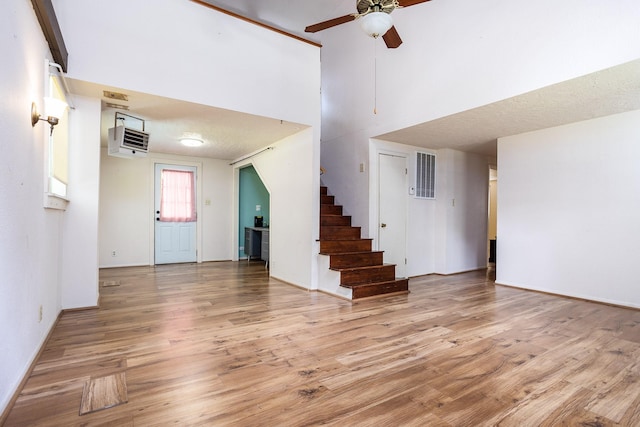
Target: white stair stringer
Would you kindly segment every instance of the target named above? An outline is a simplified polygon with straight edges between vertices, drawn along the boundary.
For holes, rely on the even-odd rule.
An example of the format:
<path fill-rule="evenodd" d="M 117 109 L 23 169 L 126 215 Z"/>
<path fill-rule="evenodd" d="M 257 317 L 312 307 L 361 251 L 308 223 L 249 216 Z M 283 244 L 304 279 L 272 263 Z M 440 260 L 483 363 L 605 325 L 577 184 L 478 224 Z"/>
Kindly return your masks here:
<path fill-rule="evenodd" d="M 330 261 L 330 256 L 319 254 L 318 257 L 318 290 L 333 295 L 350 300 L 352 300 L 352 289 L 340 286 L 340 272 L 329 269 Z"/>

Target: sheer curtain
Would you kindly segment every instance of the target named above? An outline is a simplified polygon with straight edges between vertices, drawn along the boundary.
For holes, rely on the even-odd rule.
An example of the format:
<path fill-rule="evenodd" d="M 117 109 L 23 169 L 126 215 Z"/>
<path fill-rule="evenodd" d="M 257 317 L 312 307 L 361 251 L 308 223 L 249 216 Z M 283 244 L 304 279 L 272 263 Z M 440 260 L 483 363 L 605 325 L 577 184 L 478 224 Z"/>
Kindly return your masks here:
<path fill-rule="evenodd" d="M 194 173 L 190 171 L 186 171 L 163 169 L 161 173 L 160 221 L 171 222 L 192 222 L 196 221 L 195 189 L 195 180 Z"/>

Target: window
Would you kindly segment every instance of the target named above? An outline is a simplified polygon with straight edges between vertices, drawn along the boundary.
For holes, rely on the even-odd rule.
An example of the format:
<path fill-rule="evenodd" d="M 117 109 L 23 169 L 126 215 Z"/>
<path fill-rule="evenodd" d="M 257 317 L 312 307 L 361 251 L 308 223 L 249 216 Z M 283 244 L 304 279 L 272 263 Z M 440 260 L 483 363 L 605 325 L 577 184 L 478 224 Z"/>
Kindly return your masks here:
<path fill-rule="evenodd" d="M 69 128 L 68 111 L 65 110 L 64 115 L 59 118 L 59 124 L 55 127 L 55 131 L 48 137 L 48 171 L 47 193 L 65 198 L 67 195 L 68 173 L 68 142 Z M 65 95 L 56 76 L 50 74 L 49 81 L 49 96 L 66 102 Z"/>
<path fill-rule="evenodd" d="M 160 204 L 160 221 L 169 222 L 192 222 L 196 221 L 195 180 L 193 172 L 189 171 L 163 169 L 161 173 Z"/>
<path fill-rule="evenodd" d="M 417 198 L 430 199 L 435 199 L 435 161 L 436 157 L 435 154 L 424 153 L 422 152 L 417 152 L 416 171 L 416 186 L 415 197 Z"/>

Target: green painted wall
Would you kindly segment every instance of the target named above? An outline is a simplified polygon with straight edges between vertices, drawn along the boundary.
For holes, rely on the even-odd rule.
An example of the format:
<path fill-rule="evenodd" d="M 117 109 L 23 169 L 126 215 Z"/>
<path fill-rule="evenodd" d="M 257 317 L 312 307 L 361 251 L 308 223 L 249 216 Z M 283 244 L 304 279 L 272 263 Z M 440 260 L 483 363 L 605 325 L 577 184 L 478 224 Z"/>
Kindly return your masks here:
<path fill-rule="evenodd" d="M 262 181 L 253 166 L 249 166 L 239 170 L 239 231 L 239 257 L 246 257 L 243 250 L 244 244 L 244 228 L 254 226 L 254 216 L 263 216 L 263 221 L 264 225 L 269 225 L 269 210 L 270 196 Z M 260 211 L 255 210 L 257 205 L 260 205 Z"/>

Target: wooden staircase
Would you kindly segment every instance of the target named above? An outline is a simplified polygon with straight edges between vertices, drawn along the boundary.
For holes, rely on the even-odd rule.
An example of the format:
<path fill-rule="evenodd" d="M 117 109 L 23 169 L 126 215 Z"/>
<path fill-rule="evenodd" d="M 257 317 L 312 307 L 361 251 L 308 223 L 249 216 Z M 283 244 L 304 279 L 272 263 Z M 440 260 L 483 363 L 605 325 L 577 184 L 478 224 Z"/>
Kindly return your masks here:
<path fill-rule="evenodd" d="M 390 293 L 408 293 L 408 279 L 395 279 L 395 264 L 383 264 L 383 251 L 372 251 L 372 239 L 361 238 L 361 231 L 360 227 L 351 226 L 351 217 L 343 215 L 342 206 L 334 204 L 334 196 L 328 194 L 327 187 L 322 186 L 320 193 L 320 253 L 330 257 L 329 268 L 336 271 L 340 272 L 340 286 L 352 289 L 352 299 L 355 299 Z"/>

